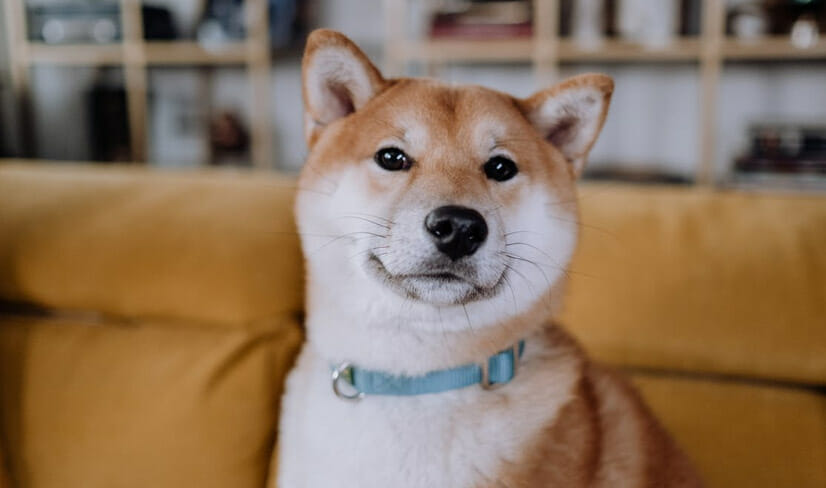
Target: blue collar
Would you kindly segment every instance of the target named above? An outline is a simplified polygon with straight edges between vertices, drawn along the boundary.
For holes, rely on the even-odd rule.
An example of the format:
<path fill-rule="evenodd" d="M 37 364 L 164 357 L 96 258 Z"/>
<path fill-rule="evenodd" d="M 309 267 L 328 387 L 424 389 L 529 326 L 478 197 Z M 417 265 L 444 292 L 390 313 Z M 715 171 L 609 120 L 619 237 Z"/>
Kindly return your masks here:
<path fill-rule="evenodd" d="M 393 375 L 385 372 L 362 369 L 345 362 L 332 368 L 332 387 L 335 394 L 341 398 L 357 401 L 367 395 L 380 395 L 407 396 L 442 392 L 479 384 L 485 389 L 493 389 L 505 385 L 515 377 L 525 344 L 523 340 L 513 346 L 490 357 L 484 364 L 468 364 L 454 368 L 434 371 L 418 376 L 405 376 Z M 341 383 L 347 383 L 347 387 L 342 388 Z"/>

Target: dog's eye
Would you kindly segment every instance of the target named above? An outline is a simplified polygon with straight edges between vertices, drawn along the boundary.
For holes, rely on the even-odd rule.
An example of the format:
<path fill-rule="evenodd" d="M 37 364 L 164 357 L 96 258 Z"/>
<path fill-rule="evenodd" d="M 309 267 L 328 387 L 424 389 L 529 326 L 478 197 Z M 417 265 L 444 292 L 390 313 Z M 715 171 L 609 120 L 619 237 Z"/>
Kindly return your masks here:
<path fill-rule="evenodd" d="M 412 159 L 408 155 L 398 148 L 385 148 L 380 150 L 374 155 L 374 159 L 379 166 L 389 171 L 396 171 L 409 169 L 412 163 Z"/>
<path fill-rule="evenodd" d="M 484 165 L 484 170 L 487 178 L 495 180 L 500 182 L 508 180 L 514 177 L 518 173 L 518 169 L 515 163 L 511 160 L 503 156 L 495 156 L 487 161 Z"/>

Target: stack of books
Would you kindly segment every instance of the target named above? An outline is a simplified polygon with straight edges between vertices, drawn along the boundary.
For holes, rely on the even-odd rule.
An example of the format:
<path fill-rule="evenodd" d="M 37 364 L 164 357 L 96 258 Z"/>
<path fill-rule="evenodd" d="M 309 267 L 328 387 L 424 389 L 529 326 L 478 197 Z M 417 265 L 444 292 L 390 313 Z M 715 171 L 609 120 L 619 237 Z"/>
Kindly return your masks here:
<path fill-rule="evenodd" d="M 745 154 L 735 160 L 734 182 L 743 185 L 818 187 L 826 187 L 826 125 L 779 123 L 754 124 L 749 130 L 749 147 Z"/>
<path fill-rule="evenodd" d="M 438 12 L 434 15 L 430 31 L 430 37 L 440 39 L 501 39 L 527 37 L 532 36 L 531 6 L 529 1 L 521 0 L 500 1 L 468 2 L 464 7 L 457 11 L 446 11 Z"/>

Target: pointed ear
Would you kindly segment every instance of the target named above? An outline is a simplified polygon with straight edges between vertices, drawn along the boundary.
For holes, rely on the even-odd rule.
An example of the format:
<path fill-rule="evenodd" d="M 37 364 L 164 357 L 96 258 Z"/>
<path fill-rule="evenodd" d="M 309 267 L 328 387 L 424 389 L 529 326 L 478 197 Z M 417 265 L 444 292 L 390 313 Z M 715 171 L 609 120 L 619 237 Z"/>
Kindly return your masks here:
<path fill-rule="evenodd" d="M 302 66 L 304 107 L 305 111 L 305 135 L 307 143 L 310 148 L 327 125 L 358 110 L 383 88 L 385 81 L 379 71 L 353 42 L 341 33 L 326 29 L 319 29 L 312 32 L 307 41 Z"/>
<path fill-rule="evenodd" d="M 572 166 L 573 173 L 578 176 L 584 167 L 590 150 L 597 138 L 606 117 L 613 89 L 613 81 L 609 76 L 598 74 L 584 74 L 569 79 L 542 91 L 520 102 L 523 111 L 529 120 L 549 143 L 561 151 Z"/>

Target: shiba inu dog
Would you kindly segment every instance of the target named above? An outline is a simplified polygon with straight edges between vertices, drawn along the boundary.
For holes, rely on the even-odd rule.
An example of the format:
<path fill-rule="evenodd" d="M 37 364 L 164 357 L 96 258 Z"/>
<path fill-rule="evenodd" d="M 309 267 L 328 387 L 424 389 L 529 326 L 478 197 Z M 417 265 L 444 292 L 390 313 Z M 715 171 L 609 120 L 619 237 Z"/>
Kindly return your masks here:
<path fill-rule="evenodd" d="M 386 79 L 348 38 L 331 30 L 316 30 L 309 38 L 303 63 L 305 127 L 310 153 L 300 179 L 296 215 L 307 266 L 307 340 L 287 384 L 280 426 L 278 478 L 279 487 L 691 487 L 701 485 L 688 462 L 622 378 L 588 360 L 576 342 L 552 321 L 565 281 L 565 272 L 577 240 L 577 203 L 575 183 L 605 119 L 614 84 L 610 78 L 596 74 L 577 76 L 522 100 L 479 86 L 453 86 L 429 79 Z"/>

